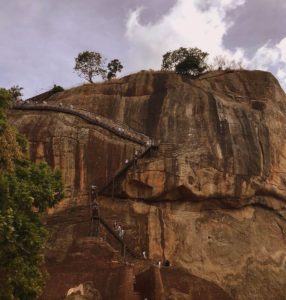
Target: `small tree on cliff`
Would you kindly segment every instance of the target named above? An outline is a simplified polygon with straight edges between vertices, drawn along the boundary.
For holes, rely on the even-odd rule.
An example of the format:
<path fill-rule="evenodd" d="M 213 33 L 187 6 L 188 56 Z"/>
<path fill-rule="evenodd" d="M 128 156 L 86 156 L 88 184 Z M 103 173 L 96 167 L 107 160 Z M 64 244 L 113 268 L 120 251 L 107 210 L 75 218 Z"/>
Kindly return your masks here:
<path fill-rule="evenodd" d="M 23 87 L 18 86 L 20 85 L 17 85 L 13 86 L 8 90 L 10 93 L 13 101 L 15 102 L 21 99 L 22 95 L 23 95 L 21 91 L 23 90 Z"/>
<path fill-rule="evenodd" d="M 211 70 L 231 70 L 244 69 L 244 67 L 242 61 L 243 60 L 235 61 L 237 60 L 227 58 L 225 55 L 218 55 L 214 57 L 212 62 L 209 66 L 208 69 Z"/>
<path fill-rule="evenodd" d="M 188 48 L 180 47 L 179 49 L 165 53 L 163 57 L 161 69 L 163 70 L 167 70 L 171 71 L 172 70 L 179 74 L 186 75 L 196 75 L 200 74 L 207 69 L 206 57 L 207 59 L 208 53 L 204 52 L 197 48 Z"/>
<path fill-rule="evenodd" d="M 100 53 L 96 52 L 86 51 L 79 53 L 77 57 L 75 59 L 75 65 L 74 69 L 78 74 L 81 78 L 82 77 L 91 83 L 93 83 L 93 78 L 99 75 L 103 78 L 107 77 L 106 76 L 106 71 L 104 67 L 104 62 Z"/>
<path fill-rule="evenodd" d="M 118 59 L 114 59 L 110 61 L 107 66 L 108 72 L 107 76 L 108 80 L 112 79 L 112 78 L 116 77 L 116 73 L 121 71 L 123 69 L 123 65 L 121 63 Z"/>
<path fill-rule="evenodd" d="M 6 116 L 6 110 L 10 106 L 12 101 L 10 92 L 4 89 L 0 89 L 0 195 L 0 300 L 29 299 L 29 300 L 38 299 L 45 281 L 45 273 L 43 270 L 43 252 L 47 236 L 47 231 L 42 223 L 40 219 L 40 214 L 57 203 L 63 196 L 63 188 L 59 171 L 52 171 L 46 163 L 36 164 L 31 163 L 28 158 L 27 143 L 25 139 L 13 128 L 7 123 Z"/>

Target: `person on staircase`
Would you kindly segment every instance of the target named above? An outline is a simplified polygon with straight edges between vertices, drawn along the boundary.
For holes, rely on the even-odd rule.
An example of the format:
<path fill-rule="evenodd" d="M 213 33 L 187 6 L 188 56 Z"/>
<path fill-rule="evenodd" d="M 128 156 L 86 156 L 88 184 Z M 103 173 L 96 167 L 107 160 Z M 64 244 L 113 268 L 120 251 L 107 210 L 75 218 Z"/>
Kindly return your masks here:
<path fill-rule="evenodd" d="M 137 164 L 137 163 L 139 152 L 140 151 L 136 150 L 134 156 L 134 168 L 136 168 Z"/>
<path fill-rule="evenodd" d="M 92 204 L 92 218 L 95 219 L 99 217 L 98 208 L 98 203 L 96 199 L 97 198 L 94 198 Z"/>
<path fill-rule="evenodd" d="M 119 230 L 119 237 L 123 240 L 125 232 L 124 229 L 121 228 L 120 232 Z"/>
<path fill-rule="evenodd" d="M 116 233 L 118 226 L 117 222 L 116 220 L 113 224 L 113 229 Z"/>
<path fill-rule="evenodd" d="M 115 229 L 116 234 L 119 236 L 121 231 L 122 230 L 120 225 L 117 224 L 116 228 Z"/>
<path fill-rule="evenodd" d="M 91 212 L 92 224 L 92 235 L 95 234 L 93 235 L 97 236 L 99 232 L 99 206 L 95 196 L 91 205 L 92 214 Z"/>

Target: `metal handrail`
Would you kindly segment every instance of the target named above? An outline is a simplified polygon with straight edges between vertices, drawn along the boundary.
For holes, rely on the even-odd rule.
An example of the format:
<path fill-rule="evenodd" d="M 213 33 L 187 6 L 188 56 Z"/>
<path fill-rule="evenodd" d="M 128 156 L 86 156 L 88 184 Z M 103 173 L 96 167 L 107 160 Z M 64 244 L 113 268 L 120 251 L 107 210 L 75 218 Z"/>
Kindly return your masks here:
<path fill-rule="evenodd" d="M 151 141 L 144 141 L 143 139 L 135 137 L 125 133 L 125 131 L 120 131 L 107 124 L 106 124 L 95 118 L 92 118 L 83 113 L 80 112 L 74 109 L 67 108 L 47 105 L 28 105 L 24 104 L 22 105 L 14 105 L 11 109 L 20 110 L 45 111 L 50 111 L 69 114 L 79 117 L 89 123 L 99 126 L 104 129 L 105 129 L 121 138 L 125 139 L 138 144 L 145 146 L 149 143 L 151 143 Z"/>

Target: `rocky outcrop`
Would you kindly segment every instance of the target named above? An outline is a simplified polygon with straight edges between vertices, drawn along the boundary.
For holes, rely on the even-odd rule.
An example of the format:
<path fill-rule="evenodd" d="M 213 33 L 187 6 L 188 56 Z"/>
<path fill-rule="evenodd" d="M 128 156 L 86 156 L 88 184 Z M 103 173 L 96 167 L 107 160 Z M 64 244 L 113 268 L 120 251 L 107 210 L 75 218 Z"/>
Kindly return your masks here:
<path fill-rule="evenodd" d="M 86 110 L 102 117 L 109 118 L 116 122 L 125 124 L 137 131 L 160 141 L 160 151 L 157 157 L 143 163 L 138 172 L 133 172 L 123 184 L 124 192 L 131 198 L 156 198 L 174 200 L 185 198 L 198 199 L 219 198 L 236 200 L 249 198 L 258 195 L 269 195 L 283 199 L 285 190 L 284 171 L 285 160 L 283 139 L 284 137 L 285 95 L 274 78 L 269 73 L 254 71 L 240 71 L 205 75 L 195 80 L 182 78 L 174 74 L 144 72 L 124 78 L 116 82 L 96 85 L 87 85 L 50 96 L 48 104 L 71 106 L 75 109 Z M 32 112 L 14 112 L 11 117 L 12 122 L 23 132 L 27 134 L 32 143 L 31 150 L 33 160 L 45 158 L 54 166 L 60 166 L 64 171 L 65 181 L 71 190 L 71 196 L 83 193 L 89 182 L 103 184 L 125 158 L 130 158 L 135 146 L 122 140 L 99 128 L 91 126 L 79 118 L 65 114 Z M 92 173 L 92 169 L 97 168 L 100 172 Z M 75 169 L 83 170 L 76 174 Z"/>
<path fill-rule="evenodd" d="M 113 202 L 103 198 L 101 205 L 102 214 L 109 217 L 109 222 L 116 220 L 121 222 L 126 230 L 126 239 L 136 250 L 145 249 L 149 257 L 155 260 L 163 259 L 170 261 L 172 265 L 189 270 L 192 274 L 216 283 L 223 288 L 235 299 L 285 299 L 285 265 L 286 261 L 285 248 L 286 241 L 285 236 L 286 231 L 285 220 L 274 212 L 258 205 L 252 205 L 240 208 L 224 208 L 210 200 L 202 203 L 179 202 L 146 204 L 142 203 L 128 203 L 118 200 Z"/>
<path fill-rule="evenodd" d="M 49 106 L 62 107 L 89 113 L 105 120 L 111 120 L 115 127 L 129 129 L 149 137 L 159 143 L 159 149 L 140 159 L 106 191 L 109 196 L 114 192 L 114 199 L 102 197 L 100 203 L 101 211 L 109 221 L 120 220 L 125 227 L 127 240 L 139 253 L 145 249 L 150 259 L 166 259 L 196 276 L 214 282 L 223 288 L 235 299 L 285 299 L 286 227 L 286 173 L 285 136 L 286 96 L 276 80 L 270 73 L 257 71 L 240 71 L 230 72 L 220 71 L 206 74 L 196 79 L 185 78 L 169 72 L 142 72 L 102 84 L 86 85 L 55 94 L 45 100 Z M 133 157 L 136 150 L 144 151 L 144 146 L 116 135 L 105 128 L 92 124 L 77 116 L 62 112 L 13 110 L 9 118 L 29 139 L 32 160 L 47 160 L 51 165 L 62 169 L 67 197 L 56 209 L 56 213 L 70 209 L 78 210 L 88 204 L 88 189 L 92 183 L 102 188 L 123 165 L 125 160 Z M 67 230 L 84 234 L 84 230 L 71 219 L 69 225 L 58 231 Z M 70 246 L 75 241 L 71 237 Z"/>
<path fill-rule="evenodd" d="M 44 293 L 40 299 L 43 300 L 53 300 L 57 299 L 76 300 L 90 299 L 97 300 L 105 299 L 110 300 L 118 299 L 123 300 L 139 300 L 147 298 L 151 300 L 161 300 L 168 299 L 181 300 L 181 294 L 185 297 L 189 295 L 194 295 L 196 300 L 218 299 L 214 296 L 219 295 L 219 300 L 231 300 L 231 297 L 217 285 L 213 283 L 188 274 L 187 272 L 180 268 L 166 267 L 159 268 L 151 265 L 150 261 L 138 261 L 128 262 L 124 262 L 121 256 L 107 243 L 101 238 L 90 237 L 88 238 L 76 238 L 64 256 L 57 263 L 53 262 L 53 258 L 47 255 L 49 261 L 48 266 L 48 270 L 51 276 Z M 62 246 L 67 250 L 66 245 Z"/>
<path fill-rule="evenodd" d="M 65 300 L 102 300 L 102 298 L 100 292 L 94 288 L 94 285 L 92 281 L 90 282 L 88 282 L 82 283 L 75 287 L 69 289 L 67 293 L 67 298 L 66 296 Z"/>

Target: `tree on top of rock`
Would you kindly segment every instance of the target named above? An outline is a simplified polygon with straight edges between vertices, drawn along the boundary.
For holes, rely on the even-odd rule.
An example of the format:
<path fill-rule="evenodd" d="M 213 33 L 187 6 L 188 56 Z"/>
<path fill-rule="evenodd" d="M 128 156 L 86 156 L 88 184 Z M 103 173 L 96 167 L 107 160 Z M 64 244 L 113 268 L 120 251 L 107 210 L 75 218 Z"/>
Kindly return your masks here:
<path fill-rule="evenodd" d="M 123 65 L 121 63 L 118 59 L 114 59 L 110 61 L 107 66 L 108 70 L 108 72 L 107 76 L 108 80 L 112 79 L 112 78 L 116 77 L 116 73 L 121 71 L 123 69 Z"/>
<path fill-rule="evenodd" d="M 106 76 L 106 71 L 104 68 L 104 62 L 100 53 L 97 52 L 85 51 L 78 54 L 78 55 L 75 59 L 75 65 L 74 69 L 78 74 L 81 77 L 85 79 L 91 83 L 93 83 L 93 78 L 99 75 L 103 78 L 107 77 Z"/>
<path fill-rule="evenodd" d="M 222 55 L 218 55 L 213 58 L 212 64 L 209 65 L 209 70 L 232 70 L 245 69 L 242 60 L 235 61 L 237 60 L 233 59 L 230 59 L 226 57 L 228 56 Z"/>
<path fill-rule="evenodd" d="M 179 74 L 186 75 L 198 75 L 202 73 L 206 70 L 208 66 L 206 60 L 208 53 L 201 50 L 197 48 L 188 48 L 180 47 L 179 49 L 172 51 L 168 52 L 163 55 L 162 66 L 161 65 L 162 70 L 174 71 Z"/>
<path fill-rule="evenodd" d="M 99 75 L 104 79 L 107 77 L 109 80 L 115 77 L 117 72 L 121 72 L 123 66 L 118 59 L 114 59 L 110 61 L 106 67 L 105 60 L 100 53 L 88 51 L 83 52 L 79 53 L 75 60 L 75 65 L 74 69 L 78 74 L 81 77 L 87 80 L 88 82 L 93 83 L 93 78 Z"/>
<path fill-rule="evenodd" d="M 23 90 L 23 87 L 18 86 L 20 85 L 17 85 L 13 86 L 8 90 L 10 93 L 12 97 L 14 103 L 15 102 L 17 101 L 20 100 L 23 95 L 21 91 Z"/>

